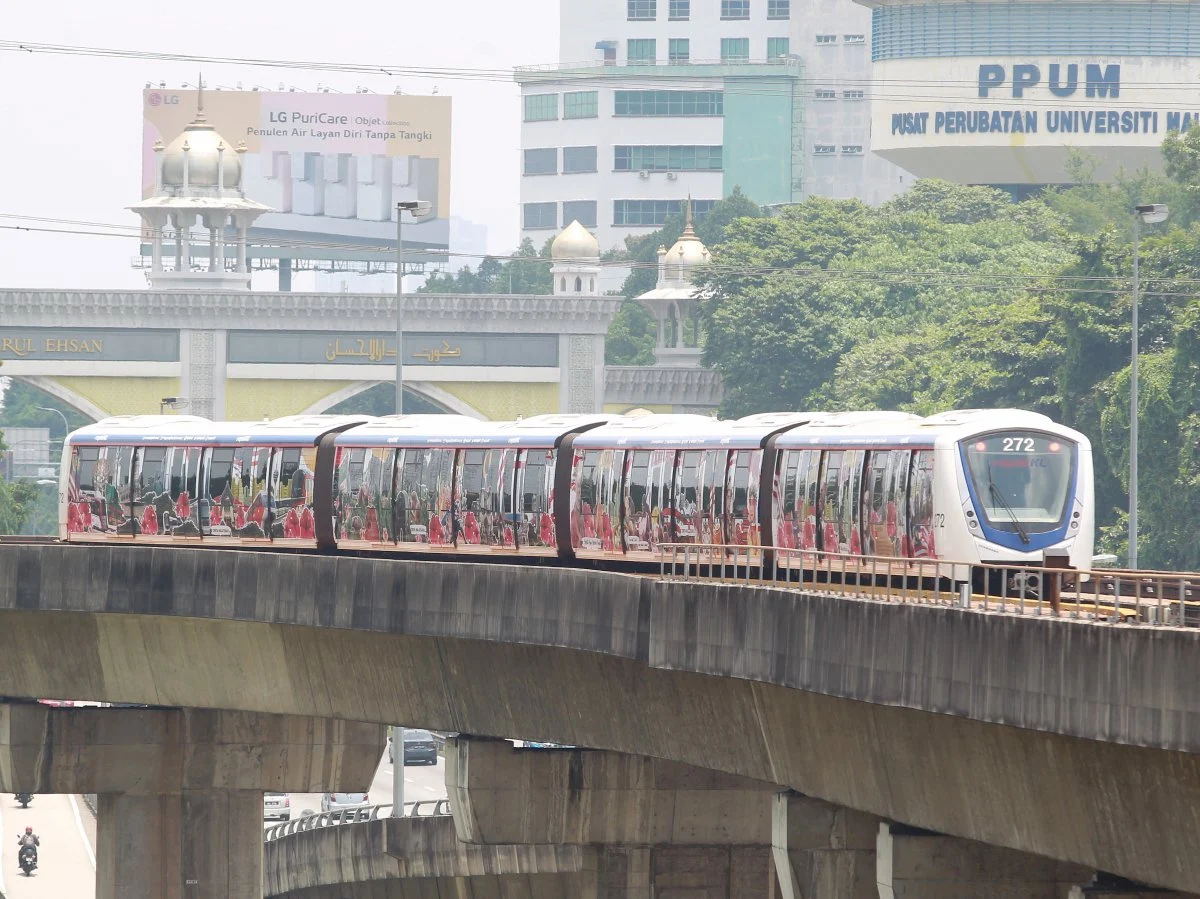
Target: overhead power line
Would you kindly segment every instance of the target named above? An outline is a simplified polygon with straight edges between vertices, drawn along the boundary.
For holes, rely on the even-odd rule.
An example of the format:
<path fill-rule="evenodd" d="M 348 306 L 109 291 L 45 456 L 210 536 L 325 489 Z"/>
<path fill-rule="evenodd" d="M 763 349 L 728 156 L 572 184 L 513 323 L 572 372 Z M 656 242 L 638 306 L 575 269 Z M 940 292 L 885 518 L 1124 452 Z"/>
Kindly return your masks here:
<path fill-rule="evenodd" d="M 728 277 L 766 277 L 780 274 L 874 286 L 953 285 L 960 288 L 981 290 L 1018 289 L 1041 292 L 1061 290 L 1077 294 L 1122 295 L 1130 292 L 1125 278 L 1119 277 L 968 272 L 821 268 L 797 266 L 735 266 L 712 262 L 709 271 Z M 38 220 L 46 225 L 0 225 L 0 230 L 56 234 L 72 236 L 132 238 L 138 226 L 79 223 L 89 228 L 49 227 L 58 221 L 67 226 L 70 221 L 18 216 L 0 213 L 0 218 Z M 1143 296 L 1171 297 L 1177 299 L 1200 299 L 1200 295 L 1161 288 L 1199 286 L 1200 279 L 1166 278 L 1150 278 L 1147 283 L 1160 288 L 1141 291 Z M 543 258 L 452 253 L 447 257 L 550 265 L 553 260 Z M 300 249 L 378 249 L 377 246 L 345 244 L 272 241 L 271 245 Z M 657 263 L 610 260 L 599 262 L 600 267 L 616 269 L 657 269 Z M 1103 283 L 1117 286 L 1100 287 Z"/>

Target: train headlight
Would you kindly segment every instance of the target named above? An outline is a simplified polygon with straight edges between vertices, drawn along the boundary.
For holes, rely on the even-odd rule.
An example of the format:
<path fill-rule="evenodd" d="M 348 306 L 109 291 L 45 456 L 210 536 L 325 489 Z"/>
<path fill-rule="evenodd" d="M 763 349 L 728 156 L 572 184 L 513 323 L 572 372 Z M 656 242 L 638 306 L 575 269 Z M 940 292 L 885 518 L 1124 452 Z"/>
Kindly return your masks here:
<path fill-rule="evenodd" d="M 982 536 L 982 529 L 976 511 L 968 499 L 963 505 L 963 509 L 969 531 L 975 535 Z"/>

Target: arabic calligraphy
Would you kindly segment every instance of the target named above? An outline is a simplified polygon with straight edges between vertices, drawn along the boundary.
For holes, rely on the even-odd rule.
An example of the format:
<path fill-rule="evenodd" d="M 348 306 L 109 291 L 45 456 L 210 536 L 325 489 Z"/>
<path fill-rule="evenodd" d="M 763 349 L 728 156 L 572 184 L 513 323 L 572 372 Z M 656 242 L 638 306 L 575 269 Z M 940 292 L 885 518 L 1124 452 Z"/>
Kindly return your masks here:
<path fill-rule="evenodd" d="M 461 357 L 462 351 L 461 347 L 451 347 L 447 340 L 443 340 L 441 349 L 427 349 L 413 354 L 413 358 L 420 358 L 425 359 L 432 364 L 438 363 L 445 358 L 456 358 Z"/>
<path fill-rule="evenodd" d="M 326 360 L 332 362 L 342 358 L 363 358 L 370 362 L 379 362 L 389 358 L 395 358 L 397 354 L 396 350 L 388 348 L 385 340 L 374 338 L 365 339 L 359 338 L 349 342 L 349 347 L 343 347 L 339 337 L 327 346 L 325 356 Z"/>
<path fill-rule="evenodd" d="M 360 359 L 376 363 L 397 357 L 396 349 L 388 347 L 386 340 L 379 338 L 358 338 L 349 340 L 343 345 L 340 338 L 335 338 L 327 347 L 324 355 L 327 361 L 332 362 L 342 359 Z M 443 338 L 441 347 L 427 348 L 412 354 L 413 358 L 423 359 L 432 364 L 436 364 L 445 359 L 462 358 L 462 346 L 452 346 Z"/>

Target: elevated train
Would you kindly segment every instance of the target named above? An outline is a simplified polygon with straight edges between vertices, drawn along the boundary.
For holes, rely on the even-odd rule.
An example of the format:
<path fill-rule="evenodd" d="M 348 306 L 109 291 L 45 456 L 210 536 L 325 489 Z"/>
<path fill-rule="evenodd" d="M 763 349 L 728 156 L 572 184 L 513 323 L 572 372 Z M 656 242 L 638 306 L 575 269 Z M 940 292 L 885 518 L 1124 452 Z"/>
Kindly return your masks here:
<path fill-rule="evenodd" d="M 257 423 L 217 422 L 190 416 L 113 417 L 74 432 L 65 440 L 60 495 L 60 536 L 66 541 L 122 541 L 405 553 L 598 560 L 612 564 L 658 561 L 660 543 L 718 544 L 893 558 L 1040 565 L 1045 554 L 1067 555 L 1072 567 L 1090 568 L 1094 537 L 1093 468 L 1088 438 L 1037 413 L 1017 410 L 963 410 L 923 418 L 899 412 L 775 413 L 726 422 L 696 415 L 541 415 L 514 422 L 483 422 L 457 415 L 357 416 L 298 416 Z"/>

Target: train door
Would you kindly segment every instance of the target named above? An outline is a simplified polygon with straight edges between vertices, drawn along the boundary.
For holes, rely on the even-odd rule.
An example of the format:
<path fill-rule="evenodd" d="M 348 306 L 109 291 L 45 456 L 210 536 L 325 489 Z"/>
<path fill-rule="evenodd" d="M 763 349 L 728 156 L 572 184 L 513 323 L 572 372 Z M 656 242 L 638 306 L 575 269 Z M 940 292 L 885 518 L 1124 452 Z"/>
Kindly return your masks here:
<path fill-rule="evenodd" d="M 649 528 L 650 522 L 650 462 L 651 452 L 647 450 L 635 450 L 626 454 L 629 460 L 624 489 L 623 537 L 625 549 L 630 552 L 645 553 L 651 549 Z"/>
<path fill-rule="evenodd" d="M 838 490 L 843 453 L 839 451 L 826 451 L 823 456 L 820 474 L 820 483 L 816 526 L 818 547 L 822 552 L 833 553 L 840 552 L 839 532 L 840 516 L 838 506 L 839 494 Z"/>
<path fill-rule="evenodd" d="M 910 543 L 909 555 L 913 558 L 937 558 L 934 536 L 934 450 L 921 450 L 913 452 L 908 487 L 908 535 Z"/>
<path fill-rule="evenodd" d="M 169 451 L 168 447 L 140 447 L 135 454 L 132 493 L 132 519 L 135 523 L 135 533 L 147 537 L 154 537 L 164 533 L 162 523 L 164 516 L 168 516 L 172 505 L 167 497 L 167 461 Z"/>
<path fill-rule="evenodd" d="M 702 530 L 701 519 L 702 468 L 704 453 L 697 450 L 679 451 L 674 477 L 674 504 L 672 514 L 672 528 L 671 539 L 680 543 L 697 543 Z"/>
<path fill-rule="evenodd" d="M 724 520 L 726 489 L 726 476 L 729 459 L 729 452 L 725 450 L 705 450 L 701 473 L 701 544 L 725 545 L 727 541 Z"/>
<path fill-rule="evenodd" d="M 739 450 L 731 452 L 727 472 L 727 514 L 725 522 L 726 542 L 738 546 L 759 546 L 761 541 L 758 507 L 759 475 L 761 468 L 762 450 Z"/>
<path fill-rule="evenodd" d="M 521 450 L 516 464 L 517 478 L 516 494 L 522 526 L 520 530 L 520 544 L 540 549 L 554 549 L 557 544 L 554 504 L 555 451 L 551 448 L 533 448 L 526 450 Z"/>

